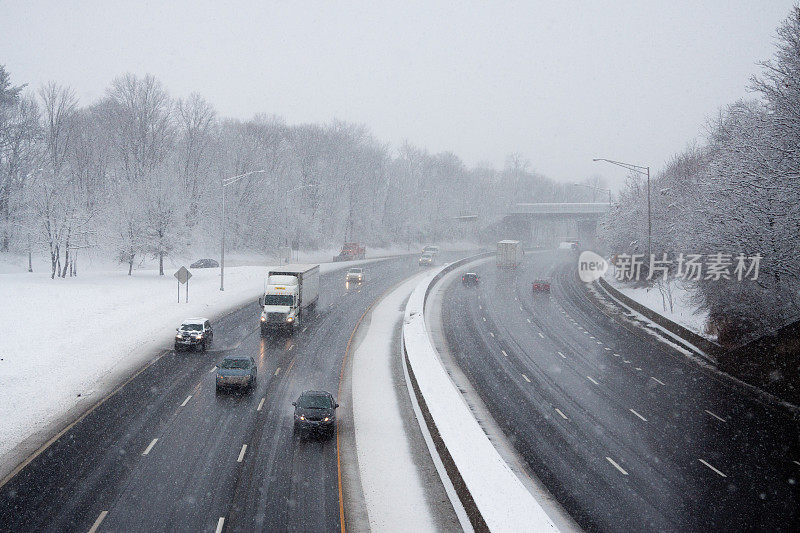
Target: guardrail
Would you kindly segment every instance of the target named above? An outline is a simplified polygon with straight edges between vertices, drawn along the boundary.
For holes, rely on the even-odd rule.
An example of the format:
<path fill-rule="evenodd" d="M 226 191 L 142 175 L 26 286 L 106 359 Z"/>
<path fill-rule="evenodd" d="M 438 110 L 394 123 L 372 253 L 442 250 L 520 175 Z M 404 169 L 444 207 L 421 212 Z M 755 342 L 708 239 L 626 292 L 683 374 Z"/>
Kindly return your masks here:
<path fill-rule="evenodd" d="M 413 292 L 406 306 L 403 325 L 403 351 L 410 382 L 425 423 L 430 433 L 438 454 L 475 531 L 557 531 L 555 526 L 536 500 L 504 461 L 481 427 L 458 389 L 449 376 L 429 338 L 424 313 L 427 299 L 435 284 L 451 271 L 467 263 L 494 254 L 490 252 L 463 259 L 442 268 L 430 278 L 425 278 Z"/>

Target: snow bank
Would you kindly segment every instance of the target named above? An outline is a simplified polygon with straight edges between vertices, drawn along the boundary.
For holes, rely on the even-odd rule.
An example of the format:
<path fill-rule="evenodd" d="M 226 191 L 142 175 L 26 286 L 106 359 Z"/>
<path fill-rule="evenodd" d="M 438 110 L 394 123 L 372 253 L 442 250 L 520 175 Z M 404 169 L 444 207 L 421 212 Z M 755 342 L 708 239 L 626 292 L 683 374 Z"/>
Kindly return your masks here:
<path fill-rule="evenodd" d="M 425 276 L 413 292 L 406 307 L 404 318 L 403 339 L 409 366 L 433 423 L 469 494 L 459 491 L 460 499 L 471 498 L 486 525 L 492 531 L 557 531 L 556 527 L 536 500 L 504 461 L 480 426 L 457 388 L 450 378 L 429 338 L 424 317 L 424 306 L 429 286 L 437 274 L 448 268 L 444 267 Z"/>
<path fill-rule="evenodd" d="M 672 311 L 668 302 L 657 286 L 649 287 L 633 287 L 617 280 L 613 272 L 613 266 L 610 266 L 604 277 L 607 282 L 626 296 L 657 313 L 697 334 L 709 339 L 716 340 L 713 336 L 706 333 L 705 328 L 708 317 L 708 311 L 699 311 L 696 306 L 692 304 L 692 293 L 685 285 L 674 280 L 670 281 L 673 300 Z"/>
<path fill-rule="evenodd" d="M 204 316 L 212 318 L 256 299 L 263 288 L 266 266 L 242 266 L 225 268 L 225 292 L 219 291 L 219 269 L 194 269 L 189 284 L 189 303 L 184 303 L 185 287 L 181 289 L 181 303 L 177 303 L 177 282 L 170 271 L 166 276 L 158 276 L 156 270 L 138 271 L 131 277 L 120 271 L 81 273 L 80 277 L 52 280 L 47 273 L 28 273 L 0 274 L 0 322 L 4 325 L 0 340 L 0 472 L 19 461 L 46 439 L 45 434 L 71 410 L 88 408 L 110 391 L 112 387 L 141 367 L 160 350 L 171 348 L 175 329 L 183 319 L 194 316 Z M 330 272 L 372 260 L 321 264 L 321 272 Z M 26 438 L 25 450 L 15 450 Z"/>

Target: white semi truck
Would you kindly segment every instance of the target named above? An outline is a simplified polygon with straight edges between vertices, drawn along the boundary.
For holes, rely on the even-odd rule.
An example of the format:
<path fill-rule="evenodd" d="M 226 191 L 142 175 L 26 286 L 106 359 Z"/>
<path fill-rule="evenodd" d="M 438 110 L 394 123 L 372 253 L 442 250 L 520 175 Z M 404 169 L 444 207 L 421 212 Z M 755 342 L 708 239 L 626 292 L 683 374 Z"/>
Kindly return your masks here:
<path fill-rule="evenodd" d="M 498 268 L 515 268 L 522 263 L 524 256 L 524 251 L 519 241 L 513 240 L 502 240 L 497 243 L 497 251 L 496 255 L 497 265 Z"/>
<path fill-rule="evenodd" d="M 300 325 L 306 317 L 307 312 L 316 305 L 319 295 L 320 269 L 319 265 L 313 264 L 294 264 L 275 268 L 268 271 L 264 292 L 264 296 L 259 299 L 259 304 L 262 308 L 260 319 L 262 335 L 266 335 L 270 330 L 285 329 L 292 331 Z"/>

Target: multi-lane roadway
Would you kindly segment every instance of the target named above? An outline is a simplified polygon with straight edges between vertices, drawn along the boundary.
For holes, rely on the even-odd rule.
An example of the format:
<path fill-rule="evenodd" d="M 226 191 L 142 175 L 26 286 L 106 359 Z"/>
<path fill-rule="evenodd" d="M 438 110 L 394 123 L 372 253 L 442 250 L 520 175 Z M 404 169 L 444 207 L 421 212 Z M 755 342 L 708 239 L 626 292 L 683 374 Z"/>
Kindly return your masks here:
<path fill-rule="evenodd" d="M 163 351 L 163 355 L 47 446 L 0 489 L 0 531 L 192 531 L 337 531 L 345 525 L 336 438 L 299 440 L 293 436 L 293 402 L 303 389 L 325 389 L 337 396 L 348 341 L 362 314 L 385 290 L 418 270 L 415 258 L 406 257 L 367 265 L 368 283 L 347 289 L 343 271 L 322 275 L 317 313 L 292 336 L 260 338 L 258 320 L 259 312 L 255 301 L 216 321 L 214 342 L 207 353 Z M 229 353 L 254 356 L 258 366 L 258 386 L 250 393 L 215 394 L 215 364 Z"/>
<path fill-rule="evenodd" d="M 605 531 L 797 531 L 800 518 L 800 454 L 798 426 L 790 412 L 759 400 L 741 387 L 697 364 L 677 349 L 607 315 L 576 278 L 576 258 L 567 252 L 548 251 L 529 254 L 523 267 L 515 271 L 498 270 L 492 260 L 459 271 L 476 270 L 483 280 L 478 288 L 463 287 L 455 276 L 445 290 L 442 301 L 445 340 L 454 358 L 530 472 L 539 478 L 584 529 Z M 552 278 L 551 294 L 532 294 L 531 281 L 539 276 Z"/>

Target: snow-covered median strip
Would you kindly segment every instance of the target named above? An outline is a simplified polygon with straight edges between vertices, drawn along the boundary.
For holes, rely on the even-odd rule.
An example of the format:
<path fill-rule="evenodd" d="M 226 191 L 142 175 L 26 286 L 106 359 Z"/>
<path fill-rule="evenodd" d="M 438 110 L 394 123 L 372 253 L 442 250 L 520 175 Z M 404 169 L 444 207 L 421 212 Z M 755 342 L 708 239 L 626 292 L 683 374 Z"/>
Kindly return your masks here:
<path fill-rule="evenodd" d="M 81 273 L 77 278 L 51 280 L 47 274 L 31 273 L 0 274 L 0 323 L 4 324 L 0 344 L 0 474 L 7 472 L 49 438 L 65 415 L 87 409 L 158 354 L 158 350 L 171 348 L 175 329 L 185 318 L 196 316 L 214 317 L 256 300 L 263 289 L 267 266 L 242 266 L 225 268 L 225 292 L 219 291 L 219 269 L 193 269 L 189 287 L 189 303 L 184 303 L 185 288 L 181 287 L 181 303 L 177 303 L 177 282 L 172 275 L 158 276 L 156 271 L 138 271 L 130 277 L 120 272 Z M 321 264 L 321 273 L 342 269 L 367 261 Z M 258 326 L 254 315 L 252 325 Z"/>
<path fill-rule="evenodd" d="M 556 527 L 538 502 L 504 461 L 480 426 L 457 388 L 450 378 L 429 338 L 424 317 L 425 301 L 429 286 L 438 273 L 434 271 L 423 278 L 410 297 L 404 316 L 403 340 L 410 373 L 416 389 L 424 400 L 424 407 L 445 450 L 463 483 L 459 494 L 469 514 L 473 508 L 481 516 L 469 515 L 474 525 L 485 525 L 490 531 L 557 531 Z M 454 480 L 454 485 L 461 485 Z"/>

